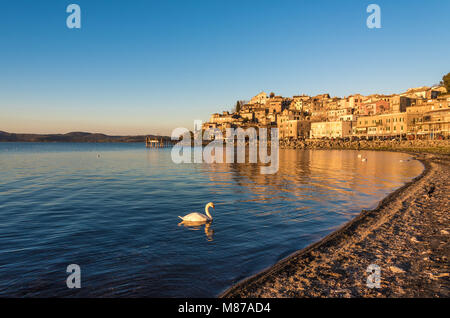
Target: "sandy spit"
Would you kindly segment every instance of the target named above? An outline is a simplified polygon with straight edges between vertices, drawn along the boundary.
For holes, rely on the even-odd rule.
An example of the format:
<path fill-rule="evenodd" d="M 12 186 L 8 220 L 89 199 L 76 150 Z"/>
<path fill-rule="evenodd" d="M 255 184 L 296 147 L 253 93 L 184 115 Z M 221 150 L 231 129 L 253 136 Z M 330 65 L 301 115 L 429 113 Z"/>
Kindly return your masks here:
<path fill-rule="evenodd" d="M 444 155 L 412 154 L 426 166 L 422 174 L 381 201 L 376 209 L 363 212 L 339 230 L 310 246 L 291 255 L 268 269 L 233 286 L 219 297 L 245 298 L 250 297 L 371 297 L 450 297 L 449 261 L 450 253 L 450 206 L 449 191 L 450 157 Z M 380 287 L 368 288 L 367 279 L 370 274 L 367 270 L 371 263 L 380 267 Z"/>

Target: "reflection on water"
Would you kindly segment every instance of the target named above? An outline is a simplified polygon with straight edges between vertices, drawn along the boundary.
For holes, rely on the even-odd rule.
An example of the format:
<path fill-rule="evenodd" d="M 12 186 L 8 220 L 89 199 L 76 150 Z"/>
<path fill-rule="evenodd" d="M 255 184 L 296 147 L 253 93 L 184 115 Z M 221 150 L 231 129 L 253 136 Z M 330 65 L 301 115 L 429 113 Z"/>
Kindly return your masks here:
<path fill-rule="evenodd" d="M 238 280 L 257 272 L 295 251 L 318 240 L 344 224 L 364 209 L 373 208 L 381 198 L 420 173 L 423 165 L 404 154 L 377 152 L 280 150 L 280 169 L 275 175 L 261 175 L 258 164 L 186 164 L 176 165 L 171 162 L 169 149 L 144 149 L 141 144 L 35 144 L 3 143 L 0 147 L 0 296 L 122 296 L 213 297 Z M 216 206 L 213 223 L 199 225 L 179 224 L 178 216 L 197 211 L 212 200 Z M 82 272 L 82 289 L 68 290 L 65 284 L 67 264 L 80 264 Z M 359 152 L 368 161 L 362 162 L 358 156 Z"/>
<path fill-rule="evenodd" d="M 213 239 L 214 230 L 213 230 L 211 222 L 204 223 L 183 221 L 178 224 L 179 226 L 183 226 L 188 229 L 191 230 L 197 231 L 198 230 L 203 230 L 205 234 L 208 241 L 212 241 Z"/>

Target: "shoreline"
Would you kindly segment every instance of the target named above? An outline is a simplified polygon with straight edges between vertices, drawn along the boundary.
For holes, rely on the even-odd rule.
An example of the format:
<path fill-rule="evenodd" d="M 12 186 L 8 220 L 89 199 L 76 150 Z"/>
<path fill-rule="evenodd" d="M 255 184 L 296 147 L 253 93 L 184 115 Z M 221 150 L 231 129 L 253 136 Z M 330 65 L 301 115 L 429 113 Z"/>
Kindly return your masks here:
<path fill-rule="evenodd" d="M 422 173 L 381 200 L 374 210 L 364 210 L 356 217 L 331 234 L 301 250 L 297 251 L 268 268 L 235 284 L 220 294 L 219 298 L 246 298 L 317 297 L 450 297 L 450 284 L 448 258 L 450 253 L 449 236 L 449 210 L 448 185 L 450 162 L 450 156 L 425 153 L 408 152 L 425 166 Z M 381 287 L 372 289 L 366 287 L 367 268 L 370 264 L 377 264 L 381 270 Z"/>
<path fill-rule="evenodd" d="M 404 140 L 392 139 L 380 140 L 376 139 L 368 140 L 350 140 L 336 139 L 332 140 L 326 139 L 310 139 L 306 140 L 286 139 L 282 139 L 280 142 L 280 147 L 287 149 L 309 149 L 314 150 L 318 149 L 337 150 L 359 150 L 386 151 L 392 151 L 410 153 L 433 153 L 445 155 L 450 155 L 450 139 L 440 140 Z"/>

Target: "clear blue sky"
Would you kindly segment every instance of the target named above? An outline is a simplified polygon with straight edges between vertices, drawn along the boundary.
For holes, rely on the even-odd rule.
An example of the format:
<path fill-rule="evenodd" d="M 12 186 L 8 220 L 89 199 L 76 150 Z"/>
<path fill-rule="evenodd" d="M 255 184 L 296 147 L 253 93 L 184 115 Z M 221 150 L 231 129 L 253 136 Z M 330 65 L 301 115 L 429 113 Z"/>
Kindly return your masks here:
<path fill-rule="evenodd" d="M 211 113 L 230 109 L 236 100 L 249 98 L 261 91 L 274 92 L 286 96 L 327 92 L 334 96 L 343 96 L 355 93 L 367 94 L 400 92 L 407 88 L 438 83 L 443 74 L 450 71 L 450 1 L 379 0 L 367 1 L 323 1 L 207 0 L 159 1 L 47 0 L 43 1 L 0 0 L 0 130 L 13 132 L 64 133 L 71 131 L 103 132 L 110 134 L 139 134 L 152 133 L 169 134 L 174 127 L 193 128 L 193 119 L 207 120 Z M 82 27 L 79 31 L 66 28 L 66 6 L 71 3 L 79 4 L 82 11 Z M 366 8 L 371 2 L 381 6 L 382 29 L 366 28 Z"/>

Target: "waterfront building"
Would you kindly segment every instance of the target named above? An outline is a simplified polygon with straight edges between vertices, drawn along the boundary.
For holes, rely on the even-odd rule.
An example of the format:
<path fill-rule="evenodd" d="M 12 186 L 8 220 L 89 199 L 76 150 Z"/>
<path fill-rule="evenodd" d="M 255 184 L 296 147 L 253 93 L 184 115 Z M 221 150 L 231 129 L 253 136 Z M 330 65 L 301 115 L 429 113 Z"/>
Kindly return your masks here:
<path fill-rule="evenodd" d="M 218 127 L 217 123 L 206 122 L 202 124 L 202 130 L 214 129 L 218 128 Z"/>
<path fill-rule="evenodd" d="M 396 136 L 405 136 L 409 133 L 413 133 L 415 123 L 419 117 L 419 115 L 411 113 L 402 112 L 400 113 L 392 113 L 369 116 L 362 116 L 358 117 L 355 127 L 353 129 L 353 135 L 361 137 L 364 136 L 368 137 L 373 136 L 377 137 Z"/>
<path fill-rule="evenodd" d="M 311 126 L 311 122 L 307 120 L 294 119 L 288 120 L 278 123 L 279 133 L 279 139 L 287 138 L 299 139 L 305 139 L 309 137 Z"/>
<path fill-rule="evenodd" d="M 401 94 L 401 96 L 404 96 L 412 98 L 433 99 L 434 99 L 438 98 L 439 94 L 445 93 L 445 88 L 441 86 L 436 86 L 431 88 L 429 87 L 423 86 L 425 87 L 411 88 L 406 91 L 406 92 Z"/>
<path fill-rule="evenodd" d="M 325 110 L 321 110 L 317 111 L 313 111 L 311 114 L 310 118 L 312 122 L 323 122 L 328 120 L 327 113 L 327 111 Z"/>
<path fill-rule="evenodd" d="M 349 118 L 353 118 L 353 109 L 351 108 L 336 108 L 338 109 L 328 110 L 326 114 L 328 122 L 329 121 L 336 121 L 343 120 L 343 118 L 348 118 L 344 120 L 348 120 Z"/>
<path fill-rule="evenodd" d="M 397 95 L 396 95 L 392 97 L 392 100 L 391 111 L 395 113 L 400 112 L 405 112 L 407 107 L 411 106 L 412 104 L 414 99 L 409 97 Z"/>
<path fill-rule="evenodd" d="M 350 107 L 349 99 L 347 96 L 346 98 L 338 99 L 340 100 L 336 103 L 338 103 L 338 108 L 340 109 L 351 108 L 353 107 Z"/>
<path fill-rule="evenodd" d="M 289 109 L 284 109 L 277 117 L 277 125 L 280 129 L 285 122 L 292 120 L 300 120 L 304 119 L 303 117 L 303 113 L 300 111 Z"/>
<path fill-rule="evenodd" d="M 450 137 L 450 108 L 445 108 L 432 110 L 424 114 L 421 122 L 417 123 L 417 134 L 425 137 L 430 139 L 434 139 L 446 137 Z"/>
<path fill-rule="evenodd" d="M 363 116 L 374 115 L 384 113 L 390 111 L 390 103 L 386 101 L 385 100 L 372 98 L 363 103 L 359 105 L 358 114 L 358 115 Z"/>
<path fill-rule="evenodd" d="M 293 110 L 301 111 L 305 111 L 306 105 L 307 105 L 307 101 L 310 100 L 310 97 L 306 95 L 302 95 L 298 96 L 293 96 L 292 103 L 291 103 L 289 108 Z"/>
<path fill-rule="evenodd" d="M 348 107 L 350 108 L 357 109 L 355 110 L 359 109 L 359 108 L 363 101 L 363 96 L 359 94 L 355 94 L 348 97 Z"/>
<path fill-rule="evenodd" d="M 276 97 L 269 98 L 266 103 L 266 107 L 269 111 L 269 113 L 280 113 L 283 109 L 283 104 L 284 98 L 281 96 L 274 96 Z"/>
<path fill-rule="evenodd" d="M 254 117 L 256 122 L 262 125 L 266 125 L 270 123 L 267 117 L 268 113 L 268 109 L 266 108 L 258 108 L 254 110 Z"/>
<path fill-rule="evenodd" d="M 407 113 L 416 114 L 417 117 L 414 128 L 414 133 L 417 137 L 422 138 L 432 139 L 444 137 L 449 137 L 450 106 L 450 95 L 445 96 L 433 100 L 429 100 L 427 104 L 420 106 L 407 107 Z"/>
<path fill-rule="evenodd" d="M 232 115 L 231 115 L 227 112 L 223 112 L 222 114 L 216 113 L 211 116 L 210 121 L 212 123 L 220 124 L 233 121 L 232 120 Z"/>
<path fill-rule="evenodd" d="M 342 115 L 338 117 L 338 120 L 341 121 L 356 121 L 356 115 L 352 114 L 345 114 L 347 115 Z"/>
<path fill-rule="evenodd" d="M 276 124 L 278 116 L 278 113 L 274 112 L 270 113 L 270 111 L 266 118 L 266 121 L 269 123 L 274 123 Z"/>
<path fill-rule="evenodd" d="M 338 104 L 339 102 L 339 98 L 332 98 L 328 99 L 325 99 L 323 102 L 323 108 L 326 110 L 336 110 L 339 108 Z"/>
<path fill-rule="evenodd" d="M 315 138 L 340 138 L 351 137 L 352 133 L 353 122 L 349 121 L 336 121 L 334 122 L 321 122 L 311 123 L 310 138 L 314 139 Z"/>
<path fill-rule="evenodd" d="M 238 114 L 245 120 L 252 121 L 254 121 L 255 117 L 255 113 L 252 111 L 242 111 Z"/>
<path fill-rule="evenodd" d="M 251 99 L 249 104 L 256 105 L 265 105 L 267 101 L 269 98 L 265 92 L 262 92 L 252 98 Z"/>
<path fill-rule="evenodd" d="M 212 115 L 209 122 L 204 124 L 204 128 L 249 127 L 269 127 L 277 126 L 280 130 L 280 138 L 303 138 L 308 134 L 313 138 L 336 138 L 353 136 L 364 137 L 414 136 L 415 137 L 448 135 L 448 112 L 450 100 L 450 95 L 445 95 L 445 87 L 422 87 L 411 89 L 402 94 L 392 95 L 373 94 L 366 96 L 359 94 L 352 95 L 344 98 L 332 97 L 328 94 L 322 94 L 312 97 L 305 95 L 300 95 L 287 98 L 273 94 L 269 97 L 263 92 L 253 97 L 249 103 L 242 102 L 239 112 L 234 113 L 224 112 Z"/>

